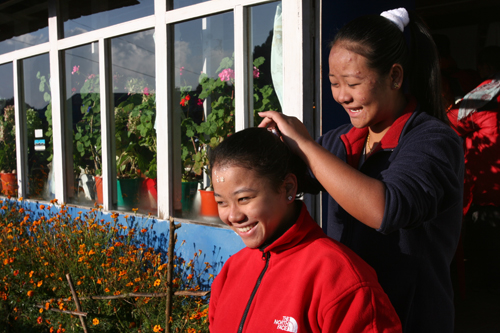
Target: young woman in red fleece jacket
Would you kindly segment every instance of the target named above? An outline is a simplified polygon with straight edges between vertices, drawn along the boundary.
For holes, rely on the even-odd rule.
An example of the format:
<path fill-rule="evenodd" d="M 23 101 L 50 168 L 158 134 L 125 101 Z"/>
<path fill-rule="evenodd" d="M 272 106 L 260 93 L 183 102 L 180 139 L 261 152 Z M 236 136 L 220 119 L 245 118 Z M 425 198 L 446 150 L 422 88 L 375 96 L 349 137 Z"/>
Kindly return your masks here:
<path fill-rule="evenodd" d="M 213 283 L 209 309 L 210 330 L 214 333 L 247 332 L 401 332 L 400 322 L 387 296 L 379 285 L 374 270 L 345 246 L 327 237 L 310 216 L 304 204 L 296 198 L 298 193 L 306 191 L 307 169 L 304 163 L 275 135 L 263 128 L 251 128 L 236 133 L 224 141 L 216 148 L 211 157 L 212 179 L 220 218 L 240 236 L 247 247 L 230 257 Z"/>

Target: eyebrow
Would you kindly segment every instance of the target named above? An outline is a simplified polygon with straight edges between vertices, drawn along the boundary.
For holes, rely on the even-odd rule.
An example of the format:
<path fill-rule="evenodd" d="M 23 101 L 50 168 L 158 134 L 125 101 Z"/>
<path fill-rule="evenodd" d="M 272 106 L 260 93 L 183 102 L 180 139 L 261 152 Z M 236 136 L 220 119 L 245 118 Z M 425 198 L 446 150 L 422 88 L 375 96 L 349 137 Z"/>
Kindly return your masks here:
<path fill-rule="evenodd" d="M 256 190 L 249 188 L 241 188 L 243 189 L 239 189 L 233 192 L 232 194 L 235 195 L 239 194 L 243 192 L 257 192 Z M 220 197 L 221 195 L 216 192 L 214 192 L 214 196 Z"/>

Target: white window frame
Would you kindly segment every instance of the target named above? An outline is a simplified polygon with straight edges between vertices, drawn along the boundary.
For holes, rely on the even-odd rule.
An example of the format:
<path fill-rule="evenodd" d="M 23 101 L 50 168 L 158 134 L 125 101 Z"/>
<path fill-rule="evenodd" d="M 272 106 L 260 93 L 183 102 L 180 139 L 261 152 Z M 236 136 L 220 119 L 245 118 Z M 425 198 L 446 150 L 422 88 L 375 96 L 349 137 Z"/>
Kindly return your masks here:
<path fill-rule="evenodd" d="M 252 71 L 251 50 L 249 46 L 250 31 L 249 10 L 251 6 L 274 2 L 277 0 L 213 0 L 173 10 L 167 10 L 166 0 L 154 0 L 154 15 L 62 39 L 58 39 L 58 0 L 49 0 L 49 18 L 48 27 L 50 40 L 46 43 L 0 55 L 0 65 L 11 62 L 14 64 L 14 96 L 16 104 L 16 121 L 23 124 L 21 111 L 18 106 L 22 100 L 21 81 L 21 63 L 23 59 L 49 52 L 50 66 L 53 127 L 54 157 L 53 164 L 56 181 L 55 197 L 61 203 L 67 201 L 65 178 L 72 174 L 64 167 L 65 155 L 63 85 L 64 69 L 63 54 L 65 50 L 94 42 L 99 42 L 99 72 L 101 80 L 101 110 L 102 156 L 113 156 L 114 121 L 109 98 L 111 91 L 111 73 L 109 64 L 111 63 L 110 42 L 112 38 L 148 29 L 155 29 L 155 45 L 157 126 L 163 130 L 157 132 L 157 160 L 159 172 L 157 176 L 158 188 L 158 219 L 166 219 L 174 214 L 173 199 L 173 184 L 176 180 L 172 147 L 174 111 L 171 106 L 173 86 L 171 67 L 173 50 L 169 50 L 169 46 L 174 44 L 172 30 L 174 24 L 225 12 L 232 12 L 234 16 L 235 75 L 236 91 L 235 129 L 238 131 L 253 125 L 253 118 L 251 114 L 253 95 L 250 84 Z M 282 0 L 284 86 L 282 112 L 302 120 L 312 135 L 318 134 L 318 127 L 314 125 L 317 112 L 313 112 L 312 107 L 315 101 L 319 101 L 319 95 L 314 96 L 314 86 L 320 87 L 318 78 L 314 79 L 314 49 L 319 43 L 314 40 L 313 31 L 314 4 L 321 0 Z M 116 182 L 112 181 L 111 177 L 115 162 L 113 158 L 103 158 L 103 207 L 105 211 L 111 210 L 113 199 L 109 193 L 116 193 Z M 22 171 L 18 180 L 19 188 L 19 197 L 25 195 L 27 170 L 24 145 L 25 135 L 22 126 L 18 126 L 16 141 L 18 149 L 18 170 Z"/>

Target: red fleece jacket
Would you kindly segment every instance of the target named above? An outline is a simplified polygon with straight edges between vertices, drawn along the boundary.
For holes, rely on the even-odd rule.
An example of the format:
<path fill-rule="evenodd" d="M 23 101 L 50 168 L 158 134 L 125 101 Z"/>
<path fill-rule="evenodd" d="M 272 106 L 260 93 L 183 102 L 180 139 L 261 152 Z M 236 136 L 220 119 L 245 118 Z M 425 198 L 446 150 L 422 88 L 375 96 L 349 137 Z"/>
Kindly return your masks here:
<path fill-rule="evenodd" d="M 401 324 L 387 296 L 379 285 L 374 270 L 349 249 L 341 244 L 327 237 L 310 216 L 304 204 L 300 216 L 295 224 L 277 240 L 263 250 L 245 248 L 229 258 L 213 283 L 209 309 L 210 331 L 223 333 L 236 332 L 401 332 Z"/>

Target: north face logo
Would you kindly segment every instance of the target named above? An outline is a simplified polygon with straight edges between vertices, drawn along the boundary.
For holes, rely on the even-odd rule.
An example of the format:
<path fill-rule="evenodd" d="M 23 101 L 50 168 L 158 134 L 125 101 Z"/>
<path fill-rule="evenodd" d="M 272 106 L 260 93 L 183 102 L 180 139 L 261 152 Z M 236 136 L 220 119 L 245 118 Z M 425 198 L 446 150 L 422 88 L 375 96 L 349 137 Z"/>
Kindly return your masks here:
<path fill-rule="evenodd" d="M 282 330 L 288 332 L 292 332 L 297 333 L 298 329 L 298 325 L 295 319 L 292 317 L 283 316 L 283 320 L 277 320 L 277 318 L 274 322 L 275 325 L 278 325 L 276 329 Z"/>

